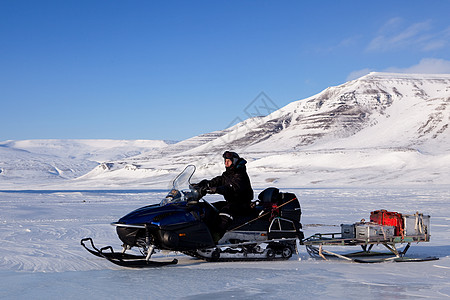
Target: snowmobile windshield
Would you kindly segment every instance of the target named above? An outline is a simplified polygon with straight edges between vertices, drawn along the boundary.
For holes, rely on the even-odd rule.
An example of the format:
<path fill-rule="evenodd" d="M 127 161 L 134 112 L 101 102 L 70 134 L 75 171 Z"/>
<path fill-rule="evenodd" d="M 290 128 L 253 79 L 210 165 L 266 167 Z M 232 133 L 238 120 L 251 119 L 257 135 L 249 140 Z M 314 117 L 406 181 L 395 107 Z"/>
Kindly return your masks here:
<path fill-rule="evenodd" d="M 172 189 L 179 190 L 185 189 L 189 189 L 190 181 L 190 180 L 194 173 L 196 169 L 194 165 L 189 165 L 173 180 L 173 184 Z"/>
<path fill-rule="evenodd" d="M 188 165 L 173 181 L 172 189 L 164 199 L 160 202 L 160 206 L 164 206 L 170 204 L 190 201 L 194 197 L 190 188 L 190 180 L 194 173 L 196 168 L 192 165 Z"/>

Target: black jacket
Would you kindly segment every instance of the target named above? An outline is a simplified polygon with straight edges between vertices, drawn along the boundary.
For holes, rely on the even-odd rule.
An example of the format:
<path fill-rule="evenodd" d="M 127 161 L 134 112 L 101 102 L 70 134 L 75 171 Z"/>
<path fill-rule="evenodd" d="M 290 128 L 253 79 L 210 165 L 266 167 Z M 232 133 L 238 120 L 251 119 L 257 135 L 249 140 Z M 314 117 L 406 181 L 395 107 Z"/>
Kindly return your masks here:
<path fill-rule="evenodd" d="M 212 179 L 208 182 L 209 187 L 216 187 L 216 193 L 222 194 L 227 202 L 232 206 L 233 210 L 237 211 L 242 210 L 242 212 L 247 211 L 250 207 L 251 200 L 253 199 L 253 192 L 249 177 L 246 171 L 246 161 L 241 158 L 239 160 L 219 176 Z"/>

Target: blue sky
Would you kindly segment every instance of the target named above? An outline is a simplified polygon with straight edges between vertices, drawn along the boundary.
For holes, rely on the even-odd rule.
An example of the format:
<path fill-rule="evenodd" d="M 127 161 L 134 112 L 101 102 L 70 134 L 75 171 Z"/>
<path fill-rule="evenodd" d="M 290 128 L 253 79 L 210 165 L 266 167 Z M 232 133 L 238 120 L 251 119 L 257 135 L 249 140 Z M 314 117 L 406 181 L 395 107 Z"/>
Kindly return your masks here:
<path fill-rule="evenodd" d="M 0 140 L 43 139 L 156 139 L 181 140 L 203 133 L 224 129 L 233 121 L 246 118 L 245 109 L 262 92 L 279 107 L 313 95 L 330 86 L 338 85 L 372 71 L 427 73 L 450 73 L 450 1 L 167 1 L 107 1 L 83 0 L 26 1 L 0 0 L 0 95 L 2 128 L 0 132 Z"/>

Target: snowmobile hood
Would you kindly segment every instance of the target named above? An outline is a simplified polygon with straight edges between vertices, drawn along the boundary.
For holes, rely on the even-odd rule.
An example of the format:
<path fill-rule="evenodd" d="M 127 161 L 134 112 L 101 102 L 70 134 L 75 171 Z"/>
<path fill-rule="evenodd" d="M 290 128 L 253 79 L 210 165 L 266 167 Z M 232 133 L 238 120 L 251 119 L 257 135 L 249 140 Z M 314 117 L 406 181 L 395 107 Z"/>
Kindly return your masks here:
<path fill-rule="evenodd" d="M 195 221 L 194 215 L 188 212 L 182 207 L 174 205 L 158 206 L 160 205 L 149 205 L 135 210 L 120 218 L 118 222 L 114 223 L 114 225 L 119 226 L 122 224 L 125 225 L 152 225 L 163 226 L 182 223 Z"/>

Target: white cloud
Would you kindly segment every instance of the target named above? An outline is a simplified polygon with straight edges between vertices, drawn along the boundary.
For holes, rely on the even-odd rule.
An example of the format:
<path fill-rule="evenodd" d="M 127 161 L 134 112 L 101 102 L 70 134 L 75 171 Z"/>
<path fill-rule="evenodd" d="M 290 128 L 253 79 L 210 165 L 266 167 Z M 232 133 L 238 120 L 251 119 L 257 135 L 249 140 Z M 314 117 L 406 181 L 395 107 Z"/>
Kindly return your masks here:
<path fill-rule="evenodd" d="M 392 50 L 405 49 L 417 49 L 421 51 L 430 51 L 445 48 L 448 44 L 448 28 L 443 30 L 434 31 L 431 21 L 426 21 L 414 23 L 407 26 L 402 25 L 405 23 L 401 18 L 394 18 L 387 21 L 380 29 L 377 34 L 370 42 L 366 49 L 367 51 L 374 52 L 378 51 L 385 52 Z"/>
<path fill-rule="evenodd" d="M 450 74 L 450 61 L 442 59 L 428 58 L 424 58 L 417 64 L 406 68 L 402 68 L 392 67 L 385 70 L 385 72 L 404 73 L 417 73 L 440 74 Z"/>
<path fill-rule="evenodd" d="M 354 80 L 361 77 L 366 75 L 373 71 L 372 69 L 366 68 L 364 69 L 363 69 L 355 71 L 352 72 L 348 75 L 346 80 L 349 81 Z"/>
<path fill-rule="evenodd" d="M 447 43 L 447 41 L 445 40 L 438 40 L 434 41 L 431 41 L 425 45 L 424 44 L 423 50 L 426 51 L 431 51 L 441 49 L 445 47 Z"/>
<path fill-rule="evenodd" d="M 347 77 L 347 81 L 353 80 L 361 77 L 370 73 L 374 71 L 394 73 L 424 74 L 450 74 L 450 61 L 448 60 L 432 58 L 424 58 L 417 64 L 406 68 L 390 67 L 386 69 L 382 70 L 376 70 L 367 68 L 351 72 Z"/>

